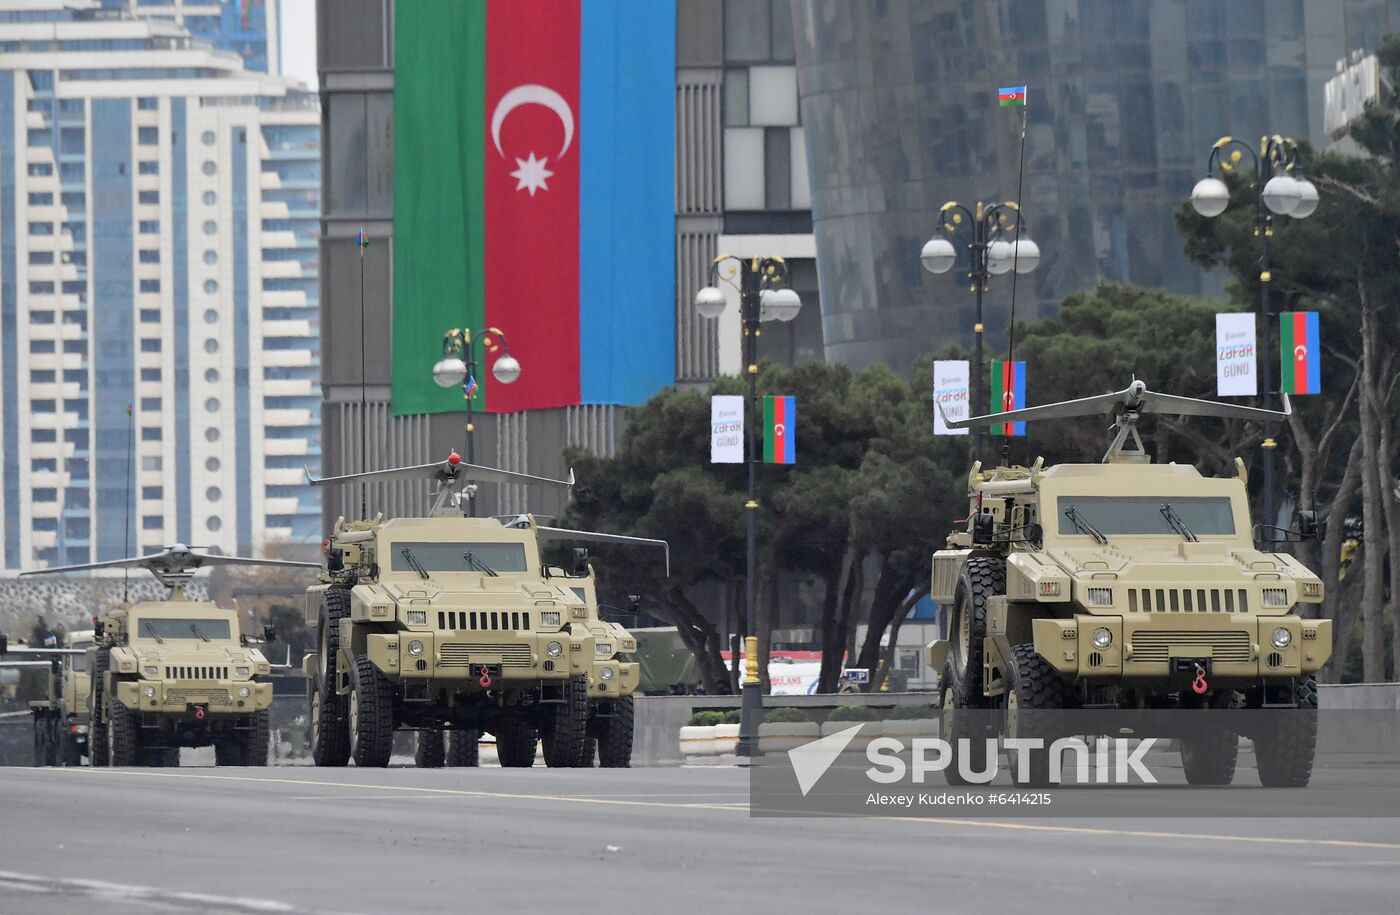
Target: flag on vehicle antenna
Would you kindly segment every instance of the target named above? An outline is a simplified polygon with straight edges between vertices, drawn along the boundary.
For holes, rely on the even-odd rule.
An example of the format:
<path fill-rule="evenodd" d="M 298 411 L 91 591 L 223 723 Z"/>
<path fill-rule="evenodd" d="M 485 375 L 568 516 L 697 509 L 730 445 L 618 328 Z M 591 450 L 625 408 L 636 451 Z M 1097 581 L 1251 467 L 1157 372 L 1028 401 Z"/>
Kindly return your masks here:
<path fill-rule="evenodd" d="M 1026 105 L 1026 100 L 1027 86 L 1020 86 L 1000 88 L 998 93 L 999 99 L 999 106 L 1003 107 L 1010 106 Z"/>
<path fill-rule="evenodd" d="M 1026 407 L 1025 390 L 1025 361 L 1010 362 L 992 361 L 990 371 L 991 413 L 1007 412 Z M 992 435 L 1020 436 L 1025 435 L 1025 421 L 1003 423 L 990 429 Z"/>

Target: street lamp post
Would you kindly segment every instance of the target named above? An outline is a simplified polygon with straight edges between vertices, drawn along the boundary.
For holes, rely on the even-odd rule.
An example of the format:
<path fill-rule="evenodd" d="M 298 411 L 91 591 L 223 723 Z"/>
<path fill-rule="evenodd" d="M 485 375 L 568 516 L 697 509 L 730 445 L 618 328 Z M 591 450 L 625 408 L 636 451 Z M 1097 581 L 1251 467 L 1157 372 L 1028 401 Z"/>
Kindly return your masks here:
<path fill-rule="evenodd" d="M 1014 270 L 1022 275 L 1034 271 L 1040 260 L 1039 247 L 1026 235 L 1027 228 L 1016 203 L 1010 202 L 989 204 L 978 201 L 973 209 L 950 200 L 940 208 L 938 227 L 951 236 L 965 221 L 970 227 L 972 236 L 967 246 L 971 256 L 969 275 L 970 289 L 976 294 L 974 397 L 971 415 L 983 415 L 988 411 L 983 399 L 986 385 L 983 350 L 984 327 L 983 318 L 983 296 L 990 276 Z M 922 247 L 921 263 L 931 273 L 940 274 L 950 270 L 956 259 L 956 248 L 948 239 L 936 234 Z M 985 430 L 977 429 L 975 433 L 975 458 L 982 460 Z"/>
<path fill-rule="evenodd" d="M 739 292 L 742 323 L 748 406 L 745 413 L 747 443 L 746 562 L 746 604 L 745 673 L 741 687 L 742 697 L 740 731 L 736 754 L 742 758 L 757 755 L 757 729 L 762 717 L 763 701 L 758 665 L 756 605 L 757 595 L 757 514 L 756 469 L 758 458 L 757 340 L 761 332 L 761 322 L 770 320 L 792 321 L 801 309 L 800 296 L 788 286 L 788 268 L 781 257 L 748 258 L 720 255 L 710 267 L 710 283 L 696 294 L 695 307 L 703 318 L 716 319 L 725 311 L 726 299 L 718 284 L 724 282 Z"/>
<path fill-rule="evenodd" d="M 478 367 L 475 351 L 475 340 L 471 328 L 454 328 L 443 334 L 442 357 L 433 367 L 433 378 L 440 387 L 449 388 L 462 385 L 466 413 L 465 434 L 465 456 L 468 464 L 474 463 L 473 437 L 474 429 L 472 398 L 476 387 L 475 375 Z M 520 363 L 510 355 L 504 332 L 494 327 L 489 327 L 484 331 L 477 333 L 487 353 L 501 353 L 492 366 L 492 375 L 503 384 L 511 384 L 519 378 L 521 371 Z M 469 495 L 468 513 L 474 517 L 476 513 L 474 500 Z"/>
<path fill-rule="evenodd" d="M 1247 152 L 1254 169 L 1255 234 L 1260 240 L 1259 268 L 1260 292 L 1260 311 L 1264 321 L 1262 350 L 1264 394 L 1276 394 L 1273 369 L 1273 351 L 1270 346 L 1273 319 L 1268 241 L 1273 233 L 1273 223 L 1275 215 L 1303 219 L 1315 212 L 1319 199 L 1316 187 L 1304 177 L 1297 145 L 1293 139 L 1274 135 L 1261 138 L 1259 151 L 1237 138 L 1224 136 L 1214 144 L 1208 158 L 1207 173 L 1192 189 L 1191 205 L 1202 217 L 1213 218 L 1224 212 L 1229 202 L 1229 187 L 1214 173 L 1227 174 L 1236 170 Z M 1276 519 L 1275 440 L 1271 436 L 1263 441 L 1262 514 L 1266 548 L 1273 549 Z"/>

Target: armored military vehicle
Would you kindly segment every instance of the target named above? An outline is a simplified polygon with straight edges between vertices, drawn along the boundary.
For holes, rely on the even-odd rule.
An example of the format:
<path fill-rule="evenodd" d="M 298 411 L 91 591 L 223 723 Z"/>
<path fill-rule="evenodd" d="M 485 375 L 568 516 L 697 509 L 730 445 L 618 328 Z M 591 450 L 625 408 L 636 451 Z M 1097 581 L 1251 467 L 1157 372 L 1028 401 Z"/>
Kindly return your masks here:
<path fill-rule="evenodd" d="M 1017 466 L 970 470 L 968 520 L 933 557 L 931 595 L 951 610 L 950 639 L 929 645 L 928 663 L 943 671 L 942 702 L 945 709 L 1001 709 L 1010 732 L 1023 712 L 1033 709 L 1102 709 L 1235 708 L 1280 710 L 1253 739 L 1259 776 L 1265 786 L 1302 786 L 1310 779 L 1315 748 L 1317 695 L 1314 674 L 1331 655 L 1331 621 L 1304 617 L 1299 610 L 1323 601 L 1323 582 L 1293 556 L 1255 548 L 1242 461 L 1232 479 L 1206 479 L 1192 465 L 1152 465 L 1135 426 L 1144 413 L 1282 421 L 1291 411 L 1285 394 L 1282 412 L 1155 393 L 1138 380 L 1121 392 L 947 423 L 954 428 L 1105 414 L 1114 416 L 1117 434 L 1102 463 Z M 1239 735 L 1219 729 L 1181 737 L 1185 775 L 1192 784 L 1221 784 L 1234 779 Z M 1314 515 L 1301 511 L 1290 537 L 1307 540 L 1319 536 Z M 1030 776 L 1043 782 L 1042 759 L 1034 759 Z"/>
<path fill-rule="evenodd" d="M 619 642 L 600 643 L 591 627 L 588 605 L 571 590 L 569 577 L 544 565 L 540 547 L 554 539 L 659 542 L 545 527 L 528 514 L 502 518 L 463 517 L 462 505 L 477 483 L 512 483 L 567 491 L 572 483 L 466 464 L 455 452 L 439 463 L 315 480 L 314 485 L 397 479 L 432 481 L 438 487 L 428 517 L 339 521 L 325 543 L 326 567 L 320 583 L 307 591 L 306 621 L 319 632 L 319 649 L 304 661 L 309 676 L 313 759 L 320 766 L 386 766 L 396 729 L 419 731 L 418 764 L 475 765 L 475 740 L 481 731 L 493 734 L 502 767 L 533 766 L 538 742 L 549 767 L 569 767 L 583 764 L 596 697 L 629 696 L 637 681 L 637 665 L 616 659 Z"/>
<path fill-rule="evenodd" d="M 43 695 L 29 701 L 29 711 L 33 720 L 34 765 L 39 766 L 78 766 L 87 754 L 88 734 L 86 707 L 90 679 L 86 671 L 86 650 L 93 644 L 92 631 L 74 633 L 72 644 L 66 647 L 10 647 L 4 636 L 0 634 L 0 668 L 31 668 L 43 672 Z"/>
<path fill-rule="evenodd" d="M 268 750 L 268 710 L 272 702 L 272 684 L 263 678 L 271 672 L 268 660 L 240 634 L 237 613 L 210 602 L 188 599 L 185 588 L 195 572 L 205 566 L 230 564 L 318 568 L 312 563 L 220 556 L 177 543 L 162 552 L 135 558 L 30 571 L 22 575 L 56 574 L 107 568 L 144 568 L 171 590 L 167 600 L 138 602 L 111 610 L 101 620 L 83 660 L 92 682 L 87 702 L 89 755 L 92 766 L 174 765 L 180 748 L 214 746 L 217 765 L 267 765 Z"/>

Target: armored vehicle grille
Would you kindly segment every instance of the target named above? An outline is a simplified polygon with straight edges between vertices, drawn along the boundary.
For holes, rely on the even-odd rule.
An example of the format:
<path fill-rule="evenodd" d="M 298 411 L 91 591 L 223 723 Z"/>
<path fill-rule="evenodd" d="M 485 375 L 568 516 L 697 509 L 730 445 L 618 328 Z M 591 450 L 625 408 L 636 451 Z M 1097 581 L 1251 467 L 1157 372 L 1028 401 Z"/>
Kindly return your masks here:
<path fill-rule="evenodd" d="M 1164 662 L 1173 657 L 1196 657 L 1209 656 L 1220 662 L 1249 662 L 1252 657 L 1252 644 L 1250 634 L 1245 631 L 1205 631 L 1140 630 L 1133 632 L 1131 640 L 1132 661 Z"/>
<path fill-rule="evenodd" d="M 466 667 L 473 663 L 480 664 L 500 664 L 504 667 L 530 667 L 533 660 L 533 653 L 530 645 L 500 645 L 473 643 L 448 643 L 440 646 L 438 663 L 439 667 Z"/>
<path fill-rule="evenodd" d="M 527 630 L 531 628 L 529 611 L 438 611 L 438 628 L 450 630 L 483 630 L 488 631 Z"/>
<path fill-rule="evenodd" d="M 1249 612 L 1247 589 L 1223 589 L 1129 588 L 1128 592 L 1129 612 L 1208 612 L 1245 613 Z"/>
<path fill-rule="evenodd" d="M 166 666 L 165 671 L 165 679 L 221 680 L 229 678 L 229 668 L 225 666 Z"/>
<path fill-rule="evenodd" d="M 169 689 L 165 691 L 165 702 L 193 704 L 207 704 L 213 706 L 229 706 L 231 702 L 228 691 L 221 689 Z"/>

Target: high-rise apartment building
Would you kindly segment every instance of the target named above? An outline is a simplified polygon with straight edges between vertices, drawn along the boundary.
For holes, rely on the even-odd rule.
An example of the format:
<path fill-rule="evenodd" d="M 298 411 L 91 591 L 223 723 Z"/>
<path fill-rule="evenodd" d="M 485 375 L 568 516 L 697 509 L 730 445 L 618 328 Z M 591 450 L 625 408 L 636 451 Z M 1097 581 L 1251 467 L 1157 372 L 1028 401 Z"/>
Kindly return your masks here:
<path fill-rule="evenodd" d="M 109 559 L 179 540 L 247 552 L 275 540 L 312 540 L 319 529 L 319 507 L 300 467 L 319 464 L 317 251 L 319 204 L 319 108 L 317 99 L 282 79 L 249 70 L 239 55 L 217 48 L 153 6 L 58 0 L 0 0 L 0 393 L 3 397 L 0 539 L 5 569 Z"/>

